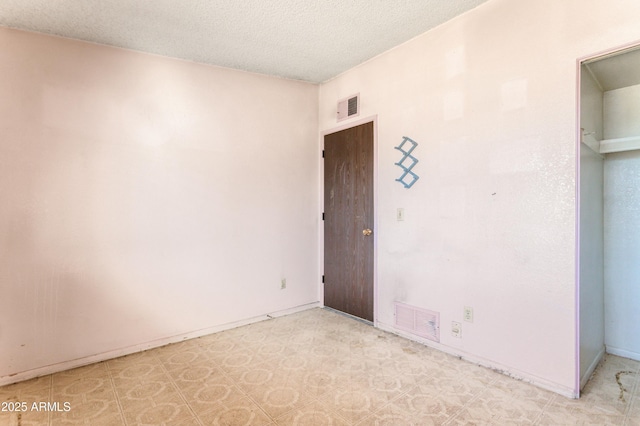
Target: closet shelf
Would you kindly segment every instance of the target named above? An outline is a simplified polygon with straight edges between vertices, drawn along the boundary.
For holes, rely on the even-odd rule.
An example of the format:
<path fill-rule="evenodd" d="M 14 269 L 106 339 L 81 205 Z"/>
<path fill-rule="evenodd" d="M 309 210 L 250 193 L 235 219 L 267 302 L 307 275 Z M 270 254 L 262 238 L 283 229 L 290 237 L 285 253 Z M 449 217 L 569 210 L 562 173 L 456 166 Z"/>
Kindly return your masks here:
<path fill-rule="evenodd" d="M 640 136 L 635 136 L 611 139 L 607 139 L 599 141 L 595 138 L 593 132 L 588 133 L 584 131 L 583 132 L 581 141 L 592 150 L 596 153 L 603 154 L 635 150 L 640 150 Z"/>
<path fill-rule="evenodd" d="M 599 154 L 600 154 L 600 142 L 594 137 L 592 133 L 587 133 L 583 132 L 582 141 L 585 145 L 591 149 L 594 153 Z"/>
<path fill-rule="evenodd" d="M 625 151 L 636 150 L 640 149 L 640 136 L 632 136 L 630 137 L 619 138 L 613 139 L 608 139 L 600 141 L 600 145 L 599 152 L 602 154 L 618 152 Z"/>

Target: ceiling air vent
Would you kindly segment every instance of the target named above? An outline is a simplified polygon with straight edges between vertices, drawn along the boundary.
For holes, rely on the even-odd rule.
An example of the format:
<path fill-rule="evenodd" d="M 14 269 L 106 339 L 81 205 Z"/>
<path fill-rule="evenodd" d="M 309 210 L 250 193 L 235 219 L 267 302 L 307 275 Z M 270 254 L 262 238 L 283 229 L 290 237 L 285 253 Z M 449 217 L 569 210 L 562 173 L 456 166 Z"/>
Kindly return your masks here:
<path fill-rule="evenodd" d="M 337 114 L 337 122 L 341 121 L 351 117 L 359 116 L 359 109 L 360 105 L 359 98 L 359 94 L 356 94 L 343 99 L 338 101 Z"/>
<path fill-rule="evenodd" d="M 440 326 L 439 323 L 439 313 L 423 309 L 402 303 L 396 301 L 395 306 L 395 327 L 425 338 L 439 343 Z"/>

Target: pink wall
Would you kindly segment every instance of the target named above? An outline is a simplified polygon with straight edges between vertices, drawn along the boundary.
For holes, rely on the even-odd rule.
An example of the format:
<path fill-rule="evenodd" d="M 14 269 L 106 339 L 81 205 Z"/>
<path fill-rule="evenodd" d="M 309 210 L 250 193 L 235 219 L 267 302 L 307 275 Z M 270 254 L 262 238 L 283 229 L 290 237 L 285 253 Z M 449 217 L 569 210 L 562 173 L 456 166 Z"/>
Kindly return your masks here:
<path fill-rule="evenodd" d="M 305 305 L 317 301 L 317 253 L 318 201 L 314 189 L 318 184 L 317 147 L 317 86 L 13 30 L 0 30 L 0 384 L 67 366 L 74 360 L 135 350 L 197 331 Z M 280 279 L 287 278 L 287 290 L 280 290 Z"/>
<path fill-rule="evenodd" d="M 335 128 L 335 101 L 356 92 L 361 95 L 361 117 L 378 115 L 378 150 L 377 315 L 379 327 L 394 331 L 394 301 L 440 312 L 441 343 L 425 343 L 569 396 L 577 395 L 576 252 L 576 62 L 579 57 L 640 39 L 640 3 L 631 1 L 592 1 L 587 5 L 579 1 L 492 0 L 323 84 L 320 90 L 320 132 Z M 394 180 L 400 176 L 398 145 L 406 135 L 419 143 L 412 155 L 420 160 L 413 170 L 421 179 L 409 190 Z M 463 321 L 464 306 L 473 307 L 473 323 Z M 451 335 L 453 321 L 462 323 L 462 338 Z M 404 221 L 396 221 L 396 209 L 404 208 Z"/>

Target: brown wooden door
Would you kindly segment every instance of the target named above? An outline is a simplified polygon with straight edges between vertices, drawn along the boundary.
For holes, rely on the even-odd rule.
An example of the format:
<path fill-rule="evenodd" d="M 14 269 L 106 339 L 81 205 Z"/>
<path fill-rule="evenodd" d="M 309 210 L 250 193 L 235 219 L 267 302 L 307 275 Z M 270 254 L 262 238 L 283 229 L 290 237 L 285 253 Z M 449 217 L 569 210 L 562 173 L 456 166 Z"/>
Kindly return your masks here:
<path fill-rule="evenodd" d="M 374 216 L 373 204 L 373 122 L 324 136 L 324 207 L 325 211 L 324 230 L 324 305 L 369 321 L 373 321 L 374 302 L 373 297 Z M 372 235 L 363 235 L 370 229 Z"/>

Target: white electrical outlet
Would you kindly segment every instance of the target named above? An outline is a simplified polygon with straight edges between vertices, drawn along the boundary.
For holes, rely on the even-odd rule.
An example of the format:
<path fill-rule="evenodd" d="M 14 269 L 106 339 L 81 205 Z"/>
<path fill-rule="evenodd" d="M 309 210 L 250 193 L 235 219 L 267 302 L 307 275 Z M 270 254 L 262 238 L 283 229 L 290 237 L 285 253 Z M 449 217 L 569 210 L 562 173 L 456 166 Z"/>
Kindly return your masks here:
<path fill-rule="evenodd" d="M 404 221 L 405 217 L 404 208 L 397 208 L 397 221 Z"/>
<path fill-rule="evenodd" d="M 458 322 L 454 321 L 452 321 L 452 325 L 451 330 L 452 336 L 457 338 L 461 338 L 462 328 L 462 324 Z"/>
<path fill-rule="evenodd" d="M 283 278 L 281 281 L 281 289 L 286 289 L 286 278 Z"/>
<path fill-rule="evenodd" d="M 464 309 L 463 318 L 464 316 L 464 321 L 468 322 L 473 323 L 473 308 L 468 306 L 465 306 Z"/>

